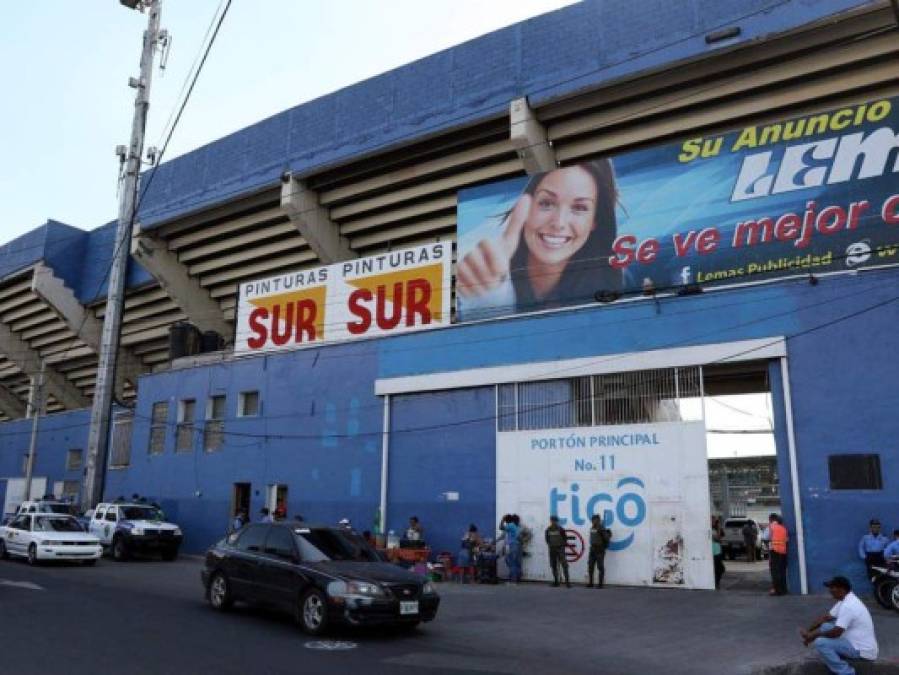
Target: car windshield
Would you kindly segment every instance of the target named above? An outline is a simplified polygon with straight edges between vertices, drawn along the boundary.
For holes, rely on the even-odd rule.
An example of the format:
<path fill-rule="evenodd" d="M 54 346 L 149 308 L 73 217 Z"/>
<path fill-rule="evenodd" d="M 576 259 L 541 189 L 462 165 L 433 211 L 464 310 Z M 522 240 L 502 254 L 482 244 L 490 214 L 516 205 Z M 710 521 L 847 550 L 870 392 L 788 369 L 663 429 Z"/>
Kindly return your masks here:
<path fill-rule="evenodd" d="M 338 530 L 321 528 L 317 529 L 303 528 L 295 528 L 294 532 L 300 544 L 300 549 L 303 561 L 314 562 L 331 560 L 338 561 L 376 562 L 381 560 L 377 554 L 362 537 L 357 534 Z"/>
<path fill-rule="evenodd" d="M 47 503 L 40 505 L 39 509 L 41 512 L 70 515 L 70 508 L 68 504 L 56 503 Z"/>
<path fill-rule="evenodd" d="M 148 520 L 155 521 L 162 520 L 162 516 L 158 509 L 148 506 L 126 506 L 121 508 L 124 520 Z"/>
<path fill-rule="evenodd" d="M 33 530 L 47 532 L 78 532 L 83 531 L 77 520 L 73 517 L 36 516 L 34 519 Z"/>

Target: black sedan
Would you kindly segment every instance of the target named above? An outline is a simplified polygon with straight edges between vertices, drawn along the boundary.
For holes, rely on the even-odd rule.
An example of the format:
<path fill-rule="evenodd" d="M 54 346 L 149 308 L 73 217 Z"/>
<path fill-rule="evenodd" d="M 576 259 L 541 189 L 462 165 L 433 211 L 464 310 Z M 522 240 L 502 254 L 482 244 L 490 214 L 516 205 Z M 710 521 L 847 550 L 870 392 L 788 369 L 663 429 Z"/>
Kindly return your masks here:
<path fill-rule="evenodd" d="M 210 548 L 201 574 L 208 601 L 216 610 L 227 610 L 236 600 L 290 611 L 305 631 L 314 635 L 322 634 L 331 623 L 340 622 L 356 625 L 383 624 L 389 623 L 412 627 L 435 618 L 440 600 L 432 584 L 421 577 L 395 565 L 384 562 L 362 537 L 351 531 L 325 526 L 307 526 L 303 523 L 249 524 Z"/>

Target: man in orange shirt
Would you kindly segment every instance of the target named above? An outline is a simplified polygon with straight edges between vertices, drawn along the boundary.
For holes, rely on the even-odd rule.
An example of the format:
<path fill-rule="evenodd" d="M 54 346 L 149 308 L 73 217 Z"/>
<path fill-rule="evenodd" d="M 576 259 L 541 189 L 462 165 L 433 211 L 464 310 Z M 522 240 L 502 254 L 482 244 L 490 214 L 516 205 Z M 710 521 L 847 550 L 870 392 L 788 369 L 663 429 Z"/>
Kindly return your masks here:
<path fill-rule="evenodd" d="M 779 515 L 772 513 L 769 517 L 769 565 L 772 582 L 772 588 L 769 595 L 787 595 L 787 556 L 788 534 Z"/>

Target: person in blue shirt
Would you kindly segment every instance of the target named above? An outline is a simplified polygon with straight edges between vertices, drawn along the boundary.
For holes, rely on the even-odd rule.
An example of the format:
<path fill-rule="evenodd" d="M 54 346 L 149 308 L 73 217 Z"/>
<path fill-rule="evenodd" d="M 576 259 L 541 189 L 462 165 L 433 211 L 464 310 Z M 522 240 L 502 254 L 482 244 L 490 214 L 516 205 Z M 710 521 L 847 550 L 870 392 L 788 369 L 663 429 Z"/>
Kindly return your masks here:
<path fill-rule="evenodd" d="M 899 528 L 893 531 L 894 540 L 889 544 L 888 544 L 884 550 L 883 555 L 886 561 L 890 561 L 893 557 L 899 559 Z"/>
<path fill-rule="evenodd" d="M 869 523 L 870 531 L 861 538 L 858 547 L 858 553 L 860 558 L 865 561 L 869 574 L 871 570 L 872 565 L 884 565 L 884 550 L 890 542 L 888 538 L 881 533 L 881 526 L 880 521 L 876 519 L 872 519 Z"/>

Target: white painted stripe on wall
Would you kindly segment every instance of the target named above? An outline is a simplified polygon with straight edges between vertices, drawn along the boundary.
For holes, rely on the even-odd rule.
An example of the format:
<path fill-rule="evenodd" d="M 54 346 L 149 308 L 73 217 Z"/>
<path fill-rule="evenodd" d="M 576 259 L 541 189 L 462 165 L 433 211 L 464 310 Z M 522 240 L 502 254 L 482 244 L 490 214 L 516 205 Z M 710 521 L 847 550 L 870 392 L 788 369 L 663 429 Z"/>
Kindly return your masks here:
<path fill-rule="evenodd" d="M 379 379 L 375 383 L 375 395 L 385 395 L 486 386 L 512 382 L 544 380 L 608 373 L 725 363 L 786 357 L 786 342 L 783 336 L 767 338 L 616 354 L 602 356 L 488 367 Z"/>

